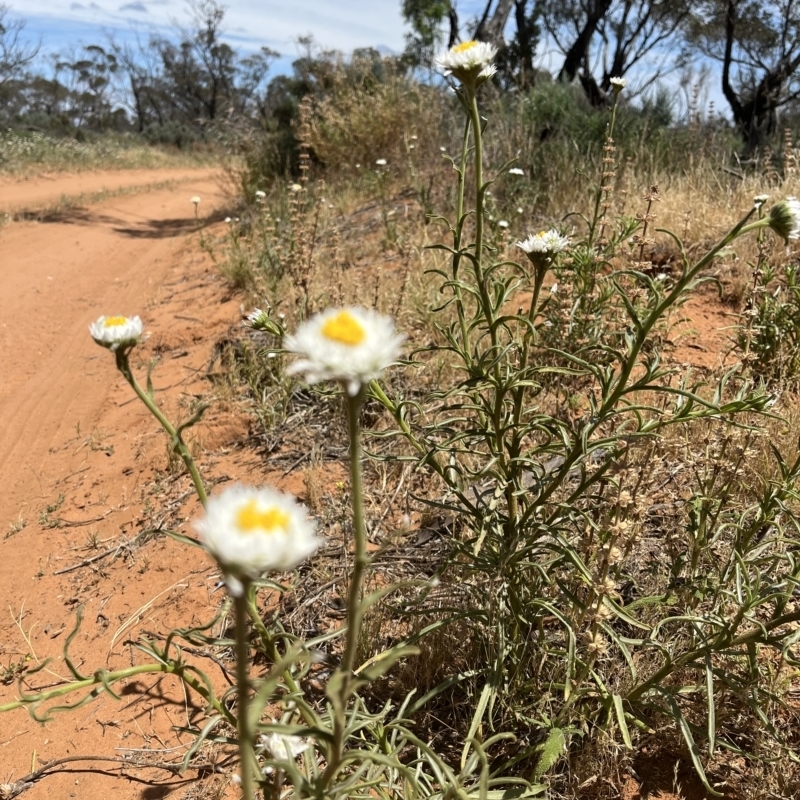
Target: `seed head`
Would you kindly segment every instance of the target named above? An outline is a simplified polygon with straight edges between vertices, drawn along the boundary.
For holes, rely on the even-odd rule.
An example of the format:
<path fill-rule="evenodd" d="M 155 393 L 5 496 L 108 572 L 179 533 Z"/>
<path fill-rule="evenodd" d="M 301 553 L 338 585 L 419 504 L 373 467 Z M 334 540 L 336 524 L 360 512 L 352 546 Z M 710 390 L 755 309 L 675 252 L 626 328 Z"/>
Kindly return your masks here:
<path fill-rule="evenodd" d="M 768 219 L 769 225 L 777 235 L 781 237 L 788 245 L 789 239 L 800 239 L 800 201 L 796 197 L 790 196 L 771 207 Z"/>

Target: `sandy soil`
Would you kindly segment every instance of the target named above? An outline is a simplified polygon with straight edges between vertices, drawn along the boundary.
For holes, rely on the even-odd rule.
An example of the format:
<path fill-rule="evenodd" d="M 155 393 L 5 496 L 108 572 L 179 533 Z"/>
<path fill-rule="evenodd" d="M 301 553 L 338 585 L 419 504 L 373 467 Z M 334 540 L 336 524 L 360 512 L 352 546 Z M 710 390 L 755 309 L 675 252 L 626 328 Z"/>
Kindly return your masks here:
<path fill-rule="evenodd" d="M 98 193 L 140 189 L 152 184 L 174 181 L 187 188 L 186 200 L 194 194 L 193 184 L 201 185 L 215 172 L 209 169 L 144 169 L 140 170 L 106 170 L 66 174 L 60 173 L 39 175 L 26 179 L 0 178 L 0 212 L 9 214 L 23 211 L 54 207 L 65 197 L 70 198 Z"/>
<path fill-rule="evenodd" d="M 201 194 L 203 217 L 218 219 L 225 204 L 215 175 L 209 170 L 173 175 L 180 188 L 116 197 L 90 207 L 72 207 L 41 222 L 13 222 L 0 231 L 4 273 L 0 302 L 0 430 L 0 485 L 4 486 L 0 508 L 0 669 L 54 660 L 30 684 L 53 685 L 66 672 L 60 651 L 80 605 L 85 607 L 84 625 L 74 643 L 77 660 L 90 672 L 97 667 L 115 668 L 144 660 L 126 641 L 145 628 L 158 631 L 211 618 L 220 598 L 213 591 L 218 577 L 204 555 L 159 536 L 142 549 L 124 544 L 178 508 L 178 524 L 196 513 L 186 479 L 169 471 L 166 441 L 115 370 L 112 356 L 92 342 L 86 325 L 101 314 L 140 314 L 152 335 L 135 360 L 141 373 L 152 356 L 161 357 L 154 378 L 160 400 L 174 417 L 182 415 L 195 396 L 208 392 L 214 342 L 242 318 L 239 306 L 200 250 L 190 195 Z M 173 733 L 198 711 L 172 680 L 138 683 L 121 703 L 104 699 L 39 726 L 21 709 L 0 716 L 0 784 L 13 783 L 48 760 L 73 755 L 123 756 L 139 750 L 160 752 L 157 758 L 171 760 L 185 752 L 186 736 Z M 117 798 L 156 798 L 178 790 L 186 782 L 164 772 L 135 770 L 130 780 L 108 777 L 118 764 L 69 763 L 74 772 L 48 777 L 25 792 L 25 798 L 78 797 L 93 800 L 110 791 Z M 226 410 L 213 410 L 195 435 L 197 448 L 212 454 L 248 434 L 244 419 Z M 42 204 L 73 189 L 72 176 L 39 197 Z M 0 704 L 16 698 L 16 682 L 0 687 Z M 63 571 L 110 550 L 111 554 L 79 569 Z M 102 176 L 74 176 L 94 188 Z M 131 174 L 135 181 L 153 182 L 153 175 Z M 167 780 L 160 788 L 136 781 Z M 214 682 L 225 687 L 219 669 Z"/>
<path fill-rule="evenodd" d="M 138 187 L 141 191 L 110 198 L 91 206 L 68 205 L 35 221 L 16 221 L 0 229 L 4 271 L 0 299 L 0 431 L 0 588 L 0 673 L 53 660 L 29 682 L 34 686 L 55 686 L 67 673 L 61 650 L 81 605 L 85 622 L 71 649 L 78 669 L 118 668 L 146 660 L 130 643 L 140 634 L 209 620 L 219 606 L 218 575 L 204 554 L 160 535 L 134 547 L 136 535 L 165 521 L 186 533 L 197 510 L 187 478 L 169 467 L 166 440 L 114 368 L 113 357 L 90 341 L 86 325 L 101 314 L 140 314 L 151 336 L 133 359 L 141 376 L 152 357 L 160 358 L 154 374 L 158 400 L 172 417 L 186 417 L 195 399 L 208 395 L 217 373 L 215 346 L 241 321 L 240 300 L 229 292 L 202 250 L 189 196 L 200 194 L 202 215 L 212 231 L 224 214 L 224 199 L 213 171 L 163 170 L 84 174 L 16 183 L 0 182 L 0 209 L 53 208 L 61 196 Z M 193 739 L 175 729 L 201 717 L 197 699 L 185 694 L 174 679 L 147 677 L 129 684 L 119 702 L 107 697 L 39 725 L 22 708 L 0 715 L 0 791 L 52 759 L 76 756 L 129 757 L 135 754 L 151 761 L 178 762 Z M 203 778 L 104 762 L 76 761 L 24 789 L 24 799 L 63 798 L 134 800 L 236 797 L 229 778 L 236 766 L 223 760 Z M 303 496 L 303 473 L 272 474 L 258 453 L 241 446 L 248 436 L 248 419 L 232 399 L 218 401 L 192 436 L 201 466 L 212 483 L 266 479 Z M 672 765 L 648 766 L 640 782 L 626 775 L 618 789 L 625 800 L 653 797 L 674 800 Z M 678 344 L 678 358 L 702 367 L 711 356 L 691 341 Z M 704 348 L 709 329 L 725 318 L 709 313 L 686 327 L 687 339 L 700 333 Z M 0 681 L 0 706 L 18 697 L 15 680 Z M 217 687 L 225 690 L 225 676 L 216 663 L 200 660 Z M 686 778 L 682 795 L 693 800 L 703 797 Z M 166 180 L 175 181 L 177 188 L 151 188 Z"/>

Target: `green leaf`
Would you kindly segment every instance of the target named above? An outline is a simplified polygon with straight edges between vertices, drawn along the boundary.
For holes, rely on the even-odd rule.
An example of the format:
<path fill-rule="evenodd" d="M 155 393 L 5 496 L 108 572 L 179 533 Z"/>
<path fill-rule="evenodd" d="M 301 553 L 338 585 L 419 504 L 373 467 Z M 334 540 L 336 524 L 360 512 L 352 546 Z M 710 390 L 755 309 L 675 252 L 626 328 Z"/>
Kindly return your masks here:
<path fill-rule="evenodd" d="M 624 743 L 629 750 L 633 749 L 630 733 L 625 718 L 622 697 L 617 694 L 612 694 L 612 700 L 617 720 Z"/>
<path fill-rule="evenodd" d="M 690 754 L 695 770 L 703 785 L 708 792 L 716 797 L 723 797 L 723 794 L 713 789 L 710 784 L 706 775 L 700 756 L 700 751 L 695 741 L 689 724 L 685 718 L 675 698 L 666 690 L 660 687 L 657 687 L 660 692 L 665 697 L 671 708 L 673 717 L 677 723 L 680 730 L 689 749 Z"/>
<path fill-rule="evenodd" d="M 565 748 L 566 738 L 562 729 L 558 728 L 554 728 L 550 732 L 547 738 L 541 747 L 541 754 L 534 773 L 534 778 L 537 780 L 547 773 L 557 762 L 560 758 Z"/>

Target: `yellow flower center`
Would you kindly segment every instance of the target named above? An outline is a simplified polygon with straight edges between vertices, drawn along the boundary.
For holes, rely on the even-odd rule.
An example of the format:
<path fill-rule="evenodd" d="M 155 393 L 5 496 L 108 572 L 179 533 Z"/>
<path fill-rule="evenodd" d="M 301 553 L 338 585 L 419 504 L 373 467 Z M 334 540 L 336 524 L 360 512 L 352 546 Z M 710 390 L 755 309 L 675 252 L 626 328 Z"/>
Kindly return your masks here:
<path fill-rule="evenodd" d="M 265 511 L 260 510 L 256 499 L 251 499 L 237 511 L 236 520 L 239 529 L 246 534 L 251 534 L 259 530 L 269 533 L 279 530 L 286 532 L 288 528 L 290 519 L 286 512 L 276 507 L 269 508 Z"/>
<path fill-rule="evenodd" d="M 327 321 L 322 327 L 322 335 L 329 339 L 345 345 L 354 346 L 362 343 L 366 337 L 366 332 L 361 324 L 347 311 L 342 311 Z"/>
<path fill-rule="evenodd" d="M 104 322 L 104 327 L 108 328 L 113 327 L 125 325 L 128 321 L 126 317 L 122 316 L 107 317 Z"/>
<path fill-rule="evenodd" d="M 469 50 L 477 46 L 478 42 L 474 40 L 470 40 L 456 45 L 452 48 L 452 53 L 461 53 Z"/>

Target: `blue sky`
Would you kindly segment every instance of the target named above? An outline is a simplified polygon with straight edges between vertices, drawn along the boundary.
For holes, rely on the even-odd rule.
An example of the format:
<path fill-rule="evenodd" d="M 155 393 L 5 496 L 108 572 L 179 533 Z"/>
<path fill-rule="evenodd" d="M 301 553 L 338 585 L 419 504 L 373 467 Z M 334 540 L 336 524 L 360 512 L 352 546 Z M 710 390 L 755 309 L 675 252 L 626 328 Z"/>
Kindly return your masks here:
<path fill-rule="evenodd" d="M 229 39 L 244 49 L 255 49 L 265 45 L 289 57 L 296 55 L 296 37 L 311 34 L 321 46 L 348 52 L 357 47 L 378 46 L 396 52 L 403 50 L 405 29 L 400 11 L 400 0 L 268 0 L 227 0 L 224 4 L 227 8 L 225 26 Z M 175 23 L 189 20 L 189 7 L 186 0 L 11 0 L 11 13 L 27 20 L 27 36 L 42 39 L 46 50 L 64 49 L 68 45 L 102 40 L 106 30 L 125 40 L 134 29 L 145 33 L 154 27 L 165 32 Z M 463 3 L 466 14 L 480 4 L 480 0 Z"/>
<path fill-rule="evenodd" d="M 243 51 L 255 51 L 264 45 L 280 53 L 281 57 L 273 68 L 273 72 L 287 72 L 299 52 L 296 42 L 299 36 L 311 35 L 321 47 L 350 53 L 354 48 L 370 46 L 397 53 L 403 51 L 406 29 L 400 12 L 401 0 L 221 0 L 227 11 L 224 26 L 227 40 Z M 152 29 L 167 35 L 174 29 L 175 23 L 186 24 L 190 18 L 189 3 L 185 0 L 10 0 L 11 15 L 26 20 L 25 37 L 42 43 L 44 52 L 62 51 L 81 44 L 103 43 L 109 34 L 119 41 L 134 40 L 138 33 L 144 40 Z M 481 6 L 483 0 L 463 0 L 458 6 L 465 20 Z"/>
<path fill-rule="evenodd" d="M 401 0 L 221 0 L 227 10 L 224 26 L 227 40 L 242 51 L 254 51 L 265 45 L 282 54 L 273 66 L 272 74 L 290 71 L 291 63 L 299 53 L 297 37 L 311 35 L 320 47 L 349 53 L 355 48 L 373 46 L 389 52 L 400 53 L 403 48 L 406 29 L 400 12 Z M 11 14 L 26 19 L 26 37 L 42 41 L 44 52 L 62 51 L 78 45 L 105 42 L 109 34 L 119 41 L 134 40 L 137 34 L 145 39 L 152 29 L 169 36 L 176 23 L 185 24 L 190 20 L 189 3 L 185 0 L 10 0 Z M 459 0 L 458 9 L 462 24 L 479 13 L 484 5 L 484 0 Z M 708 87 L 710 97 L 715 97 L 719 111 L 728 108 L 719 94 L 715 78 Z M 540 53 L 540 65 L 545 68 L 555 68 L 560 58 L 553 59 L 552 51 Z M 674 75 L 667 83 L 677 90 Z"/>

